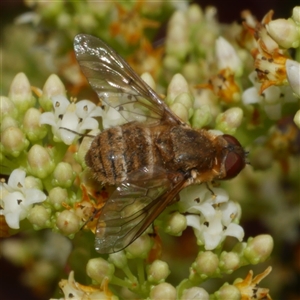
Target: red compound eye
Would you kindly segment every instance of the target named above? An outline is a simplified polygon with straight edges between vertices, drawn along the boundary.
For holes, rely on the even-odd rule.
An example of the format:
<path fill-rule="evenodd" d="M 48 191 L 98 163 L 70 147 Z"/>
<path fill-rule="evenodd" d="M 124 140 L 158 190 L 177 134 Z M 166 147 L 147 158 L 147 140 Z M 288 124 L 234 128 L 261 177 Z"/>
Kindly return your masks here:
<path fill-rule="evenodd" d="M 245 167 L 245 153 L 241 145 L 238 140 L 234 137 L 230 135 L 223 135 L 223 137 L 228 143 L 227 150 L 228 152 L 224 160 L 226 175 L 224 179 L 229 179 L 233 178 L 239 174 L 241 170 Z"/>

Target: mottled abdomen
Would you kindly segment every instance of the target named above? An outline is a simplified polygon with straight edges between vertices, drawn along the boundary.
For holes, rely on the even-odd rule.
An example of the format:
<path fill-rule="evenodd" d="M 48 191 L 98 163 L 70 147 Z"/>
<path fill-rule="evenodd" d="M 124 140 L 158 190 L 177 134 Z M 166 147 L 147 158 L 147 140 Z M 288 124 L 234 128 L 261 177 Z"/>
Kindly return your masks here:
<path fill-rule="evenodd" d="M 85 157 L 87 166 L 91 168 L 94 174 L 96 180 L 113 185 L 114 184 L 124 181 L 131 172 L 138 170 L 144 167 L 148 167 L 150 172 L 154 164 L 158 163 L 159 157 L 156 149 L 153 143 L 153 130 L 145 126 L 134 123 L 124 125 L 111 128 L 101 133 L 95 137 Z"/>

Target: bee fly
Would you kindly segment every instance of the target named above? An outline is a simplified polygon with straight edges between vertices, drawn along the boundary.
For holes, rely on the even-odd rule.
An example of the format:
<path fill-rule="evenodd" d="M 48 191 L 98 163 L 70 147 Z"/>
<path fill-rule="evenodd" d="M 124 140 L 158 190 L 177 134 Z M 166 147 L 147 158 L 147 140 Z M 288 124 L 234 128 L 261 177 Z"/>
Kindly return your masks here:
<path fill-rule="evenodd" d="M 215 135 L 204 129 L 193 129 L 176 116 L 156 93 L 133 70 L 118 54 L 101 40 L 95 37 L 84 34 L 78 34 L 74 40 L 74 50 L 81 69 L 101 101 L 118 111 L 127 122 L 123 125 L 109 128 L 95 137 L 85 157 L 87 166 L 91 169 L 96 181 L 115 186 L 114 191 L 102 209 L 97 224 L 95 244 L 96 251 L 100 253 L 113 253 L 121 250 L 138 238 L 164 209 L 178 198 L 178 193 L 184 188 L 190 185 L 233 178 L 245 167 L 245 152 L 236 138 L 230 135 Z"/>

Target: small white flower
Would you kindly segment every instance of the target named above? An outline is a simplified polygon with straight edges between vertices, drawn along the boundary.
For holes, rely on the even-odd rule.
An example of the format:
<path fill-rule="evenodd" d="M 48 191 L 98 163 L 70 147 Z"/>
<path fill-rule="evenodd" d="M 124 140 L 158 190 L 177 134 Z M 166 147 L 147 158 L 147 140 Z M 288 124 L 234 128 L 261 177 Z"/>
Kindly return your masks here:
<path fill-rule="evenodd" d="M 27 215 L 33 204 L 36 203 L 42 202 L 46 200 L 46 196 L 43 192 L 38 189 L 32 188 L 27 188 L 25 182 L 26 172 L 20 169 L 15 169 L 11 174 L 8 180 L 8 183 L 0 183 L 0 204 L 2 208 L 2 213 L 5 217 L 8 226 L 15 229 L 19 229 L 19 221 L 24 219 Z"/>
<path fill-rule="evenodd" d="M 196 237 L 204 244 L 206 250 L 212 250 L 218 247 L 219 244 L 224 240 L 226 236 L 231 236 L 235 237 L 240 241 L 242 241 L 244 234 L 243 228 L 239 225 L 232 222 L 237 213 L 238 210 L 235 203 L 231 201 L 220 205 L 220 207 L 214 210 L 214 214 L 213 214 L 207 218 L 203 216 L 191 215 L 187 215 L 187 225 L 193 227 L 195 232 Z"/>
<path fill-rule="evenodd" d="M 197 239 L 204 245 L 206 250 L 213 250 L 224 240 L 226 236 L 233 236 L 242 241 L 244 234 L 243 228 L 232 221 L 240 217 L 240 212 L 239 207 L 235 202 L 230 201 L 226 191 L 220 188 L 212 188 L 214 195 L 210 192 L 204 184 L 199 186 L 191 186 L 181 192 L 181 199 L 183 200 L 178 202 L 179 212 L 187 212 L 192 214 L 186 216 L 187 225 L 193 227 Z"/>
<path fill-rule="evenodd" d="M 54 112 L 46 112 L 41 115 L 40 120 L 40 124 L 48 124 L 52 126 L 52 130 L 54 137 L 54 141 L 63 141 L 65 144 L 70 145 L 80 137 L 77 133 L 83 134 L 85 130 L 90 129 L 92 130 L 98 128 L 98 122 L 92 117 L 97 117 L 102 116 L 102 109 L 98 106 L 88 100 L 82 100 L 76 103 L 71 102 L 63 96 L 59 95 L 52 98 Z M 68 131 L 70 130 L 75 132 Z"/>
<path fill-rule="evenodd" d="M 281 118 L 282 106 L 286 103 L 293 102 L 297 101 L 296 97 L 292 94 L 292 90 L 290 86 L 277 86 L 273 85 L 265 89 L 261 95 L 259 92 L 261 85 L 257 79 L 256 73 L 254 70 L 249 76 L 250 81 L 253 83 L 253 87 L 251 87 L 245 90 L 242 95 L 242 100 L 245 105 L 253 104 L 257 103 L 261 105 L 268 117 L 272 120 L 277 120 Z"/>

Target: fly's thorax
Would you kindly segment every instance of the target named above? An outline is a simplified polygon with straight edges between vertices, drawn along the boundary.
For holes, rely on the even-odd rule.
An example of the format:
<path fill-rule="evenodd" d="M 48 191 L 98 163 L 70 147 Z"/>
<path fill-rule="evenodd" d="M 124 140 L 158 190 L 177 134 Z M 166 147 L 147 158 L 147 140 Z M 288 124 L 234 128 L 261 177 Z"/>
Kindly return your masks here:
<path fill-rule="evenodd" d="M 191 169 L 196 169 L 200 171 L 205 172 L 212 169 L 215 163 L 216 150 L 214 146 L 214 138 L 210 133 L 205 130 L 197 130 L 184 126 L 173 126 L 167 131 L 162 132 L 156 141 L 156 144 L 162 157 L 164 164 L 170 169 L 185 172 L 193 170 Z"/>
<path fill-rule="evenodd" d="M 104 131 L 95 137 L 85 157 L 87 166 L 91 169 L 97 181 L 110 184 L 115 184 L 126 180 L 129 174 L 145 167 L 149 169 L 150 173 L 156 163 L 157 164 L 159 159 L 153 142 L 153 135 L 155 130 L 137 123 L 130 123 L 124 125 L 111 128 Z"/>

